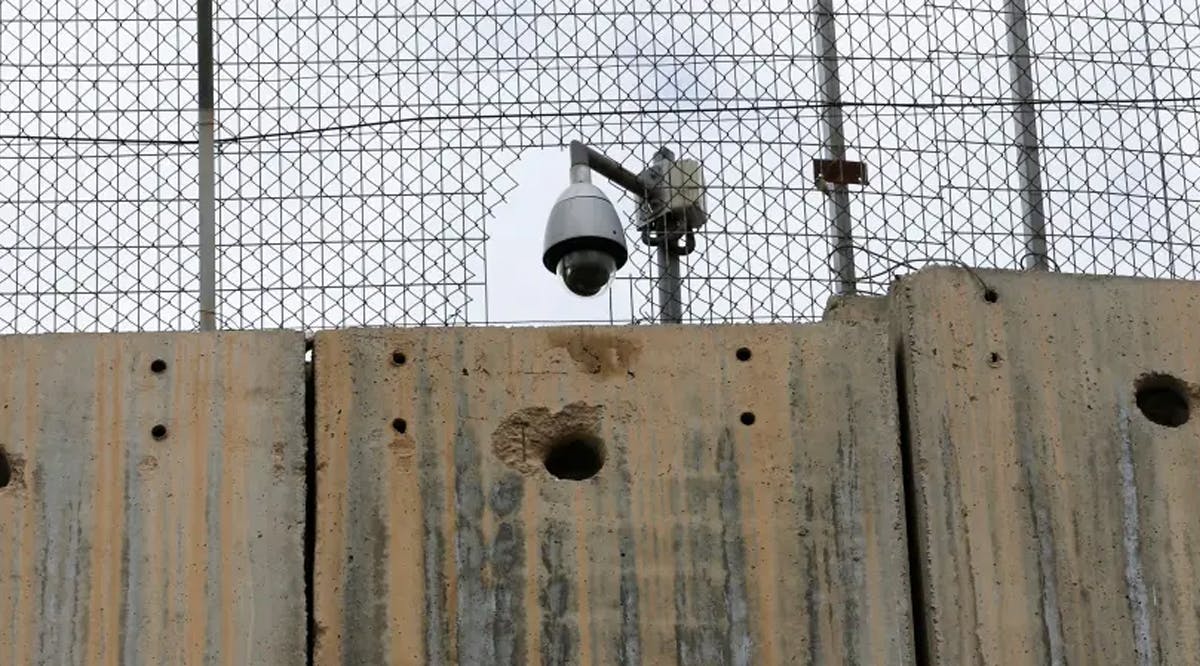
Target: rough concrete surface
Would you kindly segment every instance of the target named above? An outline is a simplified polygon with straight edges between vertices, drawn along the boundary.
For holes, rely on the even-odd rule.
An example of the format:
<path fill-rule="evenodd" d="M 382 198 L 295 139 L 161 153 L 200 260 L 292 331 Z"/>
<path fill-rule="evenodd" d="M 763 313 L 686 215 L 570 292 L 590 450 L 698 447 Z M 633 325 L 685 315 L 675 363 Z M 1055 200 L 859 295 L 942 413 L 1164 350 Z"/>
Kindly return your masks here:
<path fill-rule="evenodd" d="M 834 295 L 829 298 L 822 316 L 822 321 L 840 321 L 853 324 L 861 322 L 868 322 L 879 324 L 890 321 L 890 299 L 885 296 L 858 294 L 851 295 Z"/>
<path fill-rule="evenodd" d="M 1200 652 L 1200 510 L 1200 414 L 1178 428 L 1158 425 L 1141 413 L 1134 393 L 1139 378 L 1156 372 L 1176 377 L 1184 399 L 1195 402 L 1194 385 L 1200 381 L 1200 339 L 1191 332 L 1200 317 L 1200 283 L 978 271 L 997 296 L 989 303 L 977 278 L 964 270 L 938 269 L 907 277 L 896 289 L 894 304 L 904 378 L 915 496 L 913 522 L 921 570 L 913 575 L 924 621 L 925 650 L 931 664 L 1194 664 Z"/>
<path fill-rule="evenodd" d="M 356 330 L 318 333 L 315 350 L 317 488 L 315 562 L 315 664 L 452 663 L 634 664 L 911 663 L 913 657 L 894 382 L 887 332 L 881 325 L 828 323 L 811 326 Z M 594 478 L 578 481 L 553 478 L 542 463 L 556 442 L 589 439 L 603 446 L 603 466 Z M 749 361 L 736 358 L 741 346 L 751 351 Z"/>
<path fill-rule="evenodd" d="M 0 445 L 5 463 L 0 468 L 0 565 L 0 664 L 301 664 L 306 651 L 303 565 L 304 469 L 303 337 L 296 333 L 224 333 L 0 336 Z M 159 423 L 167 429 L 160 440 L 151 431 Z M 166 361 L 162 373 L 151 370 L 154 360 Z"/>

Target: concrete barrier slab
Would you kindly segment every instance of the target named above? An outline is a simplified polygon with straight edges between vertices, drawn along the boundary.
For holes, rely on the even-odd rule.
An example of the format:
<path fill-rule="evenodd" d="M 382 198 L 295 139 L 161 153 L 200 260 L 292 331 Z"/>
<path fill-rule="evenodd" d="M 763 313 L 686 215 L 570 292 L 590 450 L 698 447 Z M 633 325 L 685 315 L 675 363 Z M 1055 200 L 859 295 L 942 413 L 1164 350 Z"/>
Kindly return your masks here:
<path fill-rule="evenodd" d="M 911 630 L 894 384 L 887 333 L 882 325 L 830 323 L 810 326 L 355 330 L 319 333 L 315 345 L 317 496 L 314 582 L 316 658 L 318 664 L 453 663 L 637 664 L 912 663 Z M 588 452 L 602 445 L 603 466 L 585 481 L 555 478 L 546 466 L 573 477 L 591 472 Z"/>
<path fill-rule="evenodd" d="M 1190 332 L 1200 318 L 1200 283 L 937 269 L 905 278 L 894 293 L 911 445 L 918 570 L 914 575 L 931 664 L 1109 664 L 1194 663 L 1200 652 L 1200 510 L 1200 414 L 1178 427 L 1155 424 L 1139 406 L 1139 390 L 1169 416 L 1196 406 L 1200 379 L 1200 338 Z"/>
<path fill-rule="evenodd" d="M 305 474 L 303 339 L 299 333 L 273 333 L 0 336 L 0 605 L 0 664 L 300 664 L 305 658 L 305 610 L 302 548 Z"/>

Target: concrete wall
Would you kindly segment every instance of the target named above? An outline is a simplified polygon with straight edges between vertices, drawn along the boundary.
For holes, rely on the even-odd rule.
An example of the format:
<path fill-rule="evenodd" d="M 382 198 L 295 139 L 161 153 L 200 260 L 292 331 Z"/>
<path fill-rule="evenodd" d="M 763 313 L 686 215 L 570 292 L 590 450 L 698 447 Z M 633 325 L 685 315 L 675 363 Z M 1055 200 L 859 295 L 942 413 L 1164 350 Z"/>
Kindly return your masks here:
<path fill-rule="evenodd" d="M 317 488 L 315 577 L 316 663 L 770 664 L 775 663 L 911 664 L 912 649 L 894 384 L 886 329 L 875 325 L 824 324 L 799 326 L 554 329 L 366 330 L 319 333 L 315 349 Z M 600 473 L 588 480 L 555 479 L 541 463 L 547 447 L 560 437 L 584 434 L 603 440 L 606 453 Z"/>
<path fill-rule="evenodd" d="M 302 337 L 293 333 L 74 335 L 0 339 L 0 663 L 303 664 L 308 636 L 316 664 L 437 663 L 830 663 L 899 664 L 1190 663 L 1200 651 L 1200 454 L 1200 415 L 1200 346 L 1189 331 L 1200 316 L 1200 284 L 932 268 L 899 281 L 889 298 L 836 298 L 824 323 L 802 326 L 352 330 L 317 335 L 313 382 L 305 393 Z M 550 466 L 579 480 L 555 478 L 544 462 L 563 441 L 604 448 L 598 471 Z"/>
<path fill-rule="evenodd" d="M 1191 331 L 1200 319 L 1200 283 L 985 272 L 977 274 L 996 295 L 991 303 L 978 279 L 964 270 L 930 270 L 901 281 L 893 302 L 902 360 L 912 459 L 914 537 L 919 548 L 918 598 L 929 664 L 1107 664 L 1194 663 L 1200 653 L 1200 510 L 1200 416 L 1176 428 L 1154 423 L 1138 408 L 1138 382 L 1155 373 L 1177 377 L 1179 395 L 1193 403 L 1200 397 L 1200 340 Z"/>
<path fill-rule="evenodd" d="M 0 664 L 299 664 L 305 659 L 305 623 L 302 540 L 304 513 L 303 337 L 293 333 L 175 334 L 0 336 L 0 483 Z M 167 428 L 159 440 L 151 432 L 157 424 Z M 161 373 L 151 370 L 155 360 L 166 362 Z"/>

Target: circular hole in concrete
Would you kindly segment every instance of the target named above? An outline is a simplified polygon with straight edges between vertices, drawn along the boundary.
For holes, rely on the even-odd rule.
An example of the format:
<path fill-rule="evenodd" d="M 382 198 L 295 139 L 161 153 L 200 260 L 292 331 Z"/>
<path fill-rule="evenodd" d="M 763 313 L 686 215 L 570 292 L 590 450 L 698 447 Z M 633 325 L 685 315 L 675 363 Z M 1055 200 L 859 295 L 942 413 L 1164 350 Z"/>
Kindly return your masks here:
<path fill-rule="evenodd" d="M 167 367 L 167 363 L 162 359 L 155 359 L 150 366 L 151 371 L 155 373 L 163 373 Z"/>
<path fill-rule="evenodd" d="M 392 426 L 395 431 L 401 434 L 406 433 L 407 428 L 407 424 L 405 419 L 401 418 L 397 418 L 392 421 Z"/>
<path fill-rule="evenodd" d="M 151 432 L 152 437 L 157 440 L 163 440 L 167 435 L 167 429 L 163 424 L 158 424 L 152 427 Z"/>
<path fill-rule="evenodd" d="M 406 355 L 403 353 L 398 351 L 392 353 L 392 360 L 393 364 L 398 365 L 404 365 L 406 362 Z"/>
<path fill-rule="evenodd" d="M 1187 423 L 1190 415 L 1190 404 L 1188 387 L 1182 381 L 1172 376 L 1163 374 L 1152 374 L 1144 376 L 1137 381 L 1135 387 L 1136 404 L 1147 419 L 1154 423 L 1169 427 L 1177 427 Z"/>
<path fill-rule="evenodd" d="M 754 413 L 749 411 L 745 411 L 740 415 L 740 419 L 741 423 L 748 426 L 754 424 L 756 420 L 756 417 Z"/>
<path fill-rule="evenodd" d="M 1001 355 L 997 352 L 991 352 L 989 358 L 989 362 L 992 366 L 999 365 L 1001 361 Z"/>
<path fill-rule="evenodd" d="M 556 478 L 570 480 L 586 480 L 596 475 L 603 466 L 605 454 L 603 442 L 593 436 L 576 434 L 559 439 L 549 447 L 544 458 L 544 465 L 547 471 Z"/>
<path fill-rule="evenodd" d="M 998 294 L 995 289 L 989 288 L 985 289 L 984 297 L 985 301 L 990 303 L 994 303 L 998 301 Z"/>
<path fill-rule="evenodd" d="M 0 489 L 8 486 L 11 480 L 12 473 L 11 466 L 8 459 L 7 452 L 2 448 L 0 448 Z"/>
<path fill-rule="evenodd" d="M 747 361 L 751 359 L 752 354 L 750 349 L 746 347 L 740 347 L 736 352 L 736 358 L 740 361 Z"/>

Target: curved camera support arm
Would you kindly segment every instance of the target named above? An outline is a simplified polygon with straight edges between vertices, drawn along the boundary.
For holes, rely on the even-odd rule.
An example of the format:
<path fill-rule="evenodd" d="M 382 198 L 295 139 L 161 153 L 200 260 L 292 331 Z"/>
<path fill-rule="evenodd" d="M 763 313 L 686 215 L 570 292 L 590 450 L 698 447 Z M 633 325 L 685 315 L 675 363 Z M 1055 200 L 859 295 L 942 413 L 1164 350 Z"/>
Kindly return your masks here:
<path fill-rule="evenodd" d="M 652 179 L 632 172 L 610 158 L 578 141 L 572 141 L 570 145 L 571 169 L 571 183 L 590 182 L 589 171 L 594 171 L 643 200 L 647 199 L 657 186 Z"/>
<path fill-rule="evenodd" d="M 594 171 L 637 197 L 643 206 L 651 206 L 665 198 L 662 188 L 667 171 L 675 158 L 673 151 L 665 147 L 656 152 L 649 166 L 639 174 L 635 174 L 614 160 L 579 141 L 572 141 L 570 145 L 571 183 L 591 183 L 590 173 Z M 683 231 L 672 231 L 663 223 L 655 224 L 649 223 L 640 226 L 642 243 L 652 247 L 664 247 L 671 256 L 681 256 L 691 253 L 695 247 L 695 235 L 690 227 Z"/>

